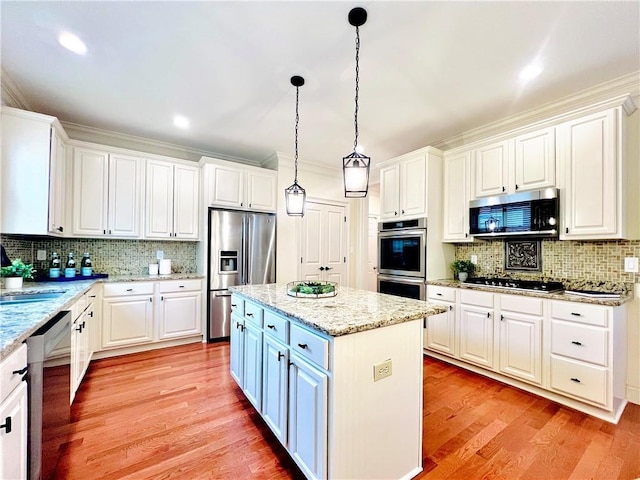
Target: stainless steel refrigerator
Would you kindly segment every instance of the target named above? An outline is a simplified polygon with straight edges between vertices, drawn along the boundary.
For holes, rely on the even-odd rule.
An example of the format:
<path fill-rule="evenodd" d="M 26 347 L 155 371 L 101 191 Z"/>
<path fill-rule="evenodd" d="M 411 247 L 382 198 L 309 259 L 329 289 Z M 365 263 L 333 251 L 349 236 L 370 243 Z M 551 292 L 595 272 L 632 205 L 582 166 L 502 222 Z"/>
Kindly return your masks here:
<path fill-rule="evenodd" d="M 209 209 L 209 258 L 208 281 L 209 286 L 208 309 L 209 314 L 208 341 L 229 337 L 231 321 L 231 293 L 227 288 L 238 285 L 275 283 L 276 231 L 276 215 L 228 210 Z"/>

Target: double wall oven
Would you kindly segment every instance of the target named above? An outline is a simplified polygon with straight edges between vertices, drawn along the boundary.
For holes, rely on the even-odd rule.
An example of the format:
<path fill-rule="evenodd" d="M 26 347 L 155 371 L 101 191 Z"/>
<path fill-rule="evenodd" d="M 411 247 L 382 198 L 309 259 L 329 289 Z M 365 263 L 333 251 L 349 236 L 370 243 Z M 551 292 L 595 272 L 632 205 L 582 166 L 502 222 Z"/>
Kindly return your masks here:
<path fill-rule="evenodd" d="M 427 218 L 420 218 L 411 220 L 384 222 L 380 222 L 378 226 L 378 292 L 422 300 L 426 300 L 426 268 L 427 264 L 426 251 Z"/>

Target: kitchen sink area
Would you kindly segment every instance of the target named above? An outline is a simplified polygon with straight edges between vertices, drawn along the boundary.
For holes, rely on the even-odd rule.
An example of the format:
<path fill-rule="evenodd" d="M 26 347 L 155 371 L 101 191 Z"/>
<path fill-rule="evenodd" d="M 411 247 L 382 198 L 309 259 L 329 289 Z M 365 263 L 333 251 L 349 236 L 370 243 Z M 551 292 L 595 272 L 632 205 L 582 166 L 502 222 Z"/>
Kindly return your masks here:
<path fill-rule="evenodd" d="M 10 295 L 4 295 L 0 296 L 0 305 L 11 305 L 40 302 L 54 299 L 59 297 L 66 292 L 62 291 L 57 292 L 37 293 L 12 294 Z"/>

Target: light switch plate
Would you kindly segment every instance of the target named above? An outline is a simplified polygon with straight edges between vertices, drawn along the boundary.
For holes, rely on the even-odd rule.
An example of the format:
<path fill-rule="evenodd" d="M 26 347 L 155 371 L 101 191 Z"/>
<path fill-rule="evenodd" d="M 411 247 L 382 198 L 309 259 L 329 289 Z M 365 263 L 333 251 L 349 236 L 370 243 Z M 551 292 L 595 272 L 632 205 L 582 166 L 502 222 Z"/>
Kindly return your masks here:
<path fill-rule="evenodd" d="M 639 269 L 638 262 L 638 257 L 625 257 L 624 262 L 624 271 L 627 272 L 634 273 L 638 273 Z"/>
<path fill-rule="evenodd" d="M 47 254 L 46 250 L 37 250 L 37 255 L 36 259 L 40 261 L 42 260 L 46 260 L 47 258 Z"/>
<path fill-rule="evenodd" d="M 158 250 L 156 254 L 156 258 L 159 260 L 165 259 L 164 258 L 164 252 L 162 250 Z"/>
<path fill-rule="evenodd" d="M 378 364 L 374 365 L 374 382 L 375 382 L 392 375 L 392 363 L 391 358 L 385 361 Z"/>
<path fill-rule="evenodd" d="M 471 255 L 470 260 L 472 264 L 477 265 L 478 261 L 478 259 L 477 255 L 473 254 L 475 255 Z"/>

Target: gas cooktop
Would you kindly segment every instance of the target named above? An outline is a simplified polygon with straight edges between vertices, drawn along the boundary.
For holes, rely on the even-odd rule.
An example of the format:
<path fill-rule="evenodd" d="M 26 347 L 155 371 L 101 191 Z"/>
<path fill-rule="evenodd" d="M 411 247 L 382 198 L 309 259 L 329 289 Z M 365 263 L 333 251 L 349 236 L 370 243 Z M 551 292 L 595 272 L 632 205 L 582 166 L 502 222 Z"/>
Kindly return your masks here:
<path fill-rule="evenodd" d="M 464 283 L 480 285 L 490 287 L 509 289 L 520 290 L 534 291 L 542 293 L 550 293 L 563 291 L 565 286 L 560 282 L 547 282 L 527 280 L 522 280 L 503 278 L 476 277 L 467 279 Z"/>

